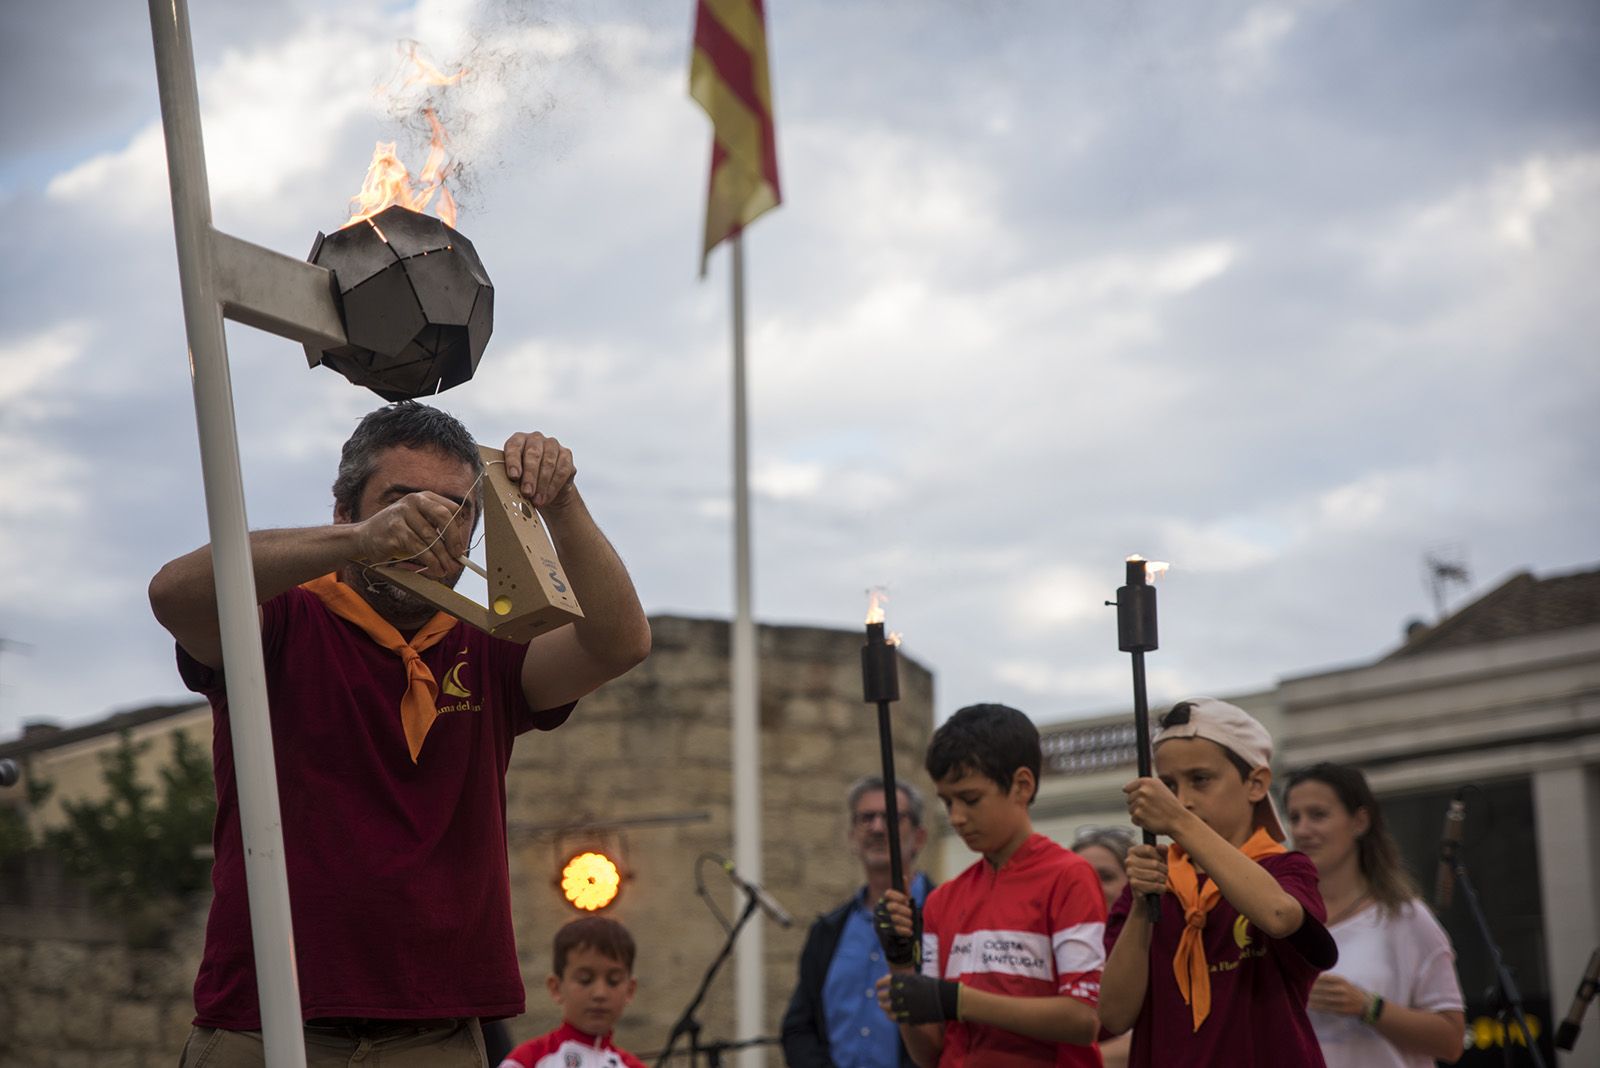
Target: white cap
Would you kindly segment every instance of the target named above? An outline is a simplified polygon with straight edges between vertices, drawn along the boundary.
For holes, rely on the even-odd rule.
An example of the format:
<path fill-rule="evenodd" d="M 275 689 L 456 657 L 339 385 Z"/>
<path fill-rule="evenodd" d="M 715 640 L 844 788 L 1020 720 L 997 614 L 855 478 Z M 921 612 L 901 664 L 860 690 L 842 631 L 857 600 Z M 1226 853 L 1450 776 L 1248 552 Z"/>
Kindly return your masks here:
<path fill-rule="evenodd" d="M 1212 741 L 1239 757 L 1251 768 L 1270 766 L 1273 749 L 1271 736 L 1256 719 L 1239 707 L 1210 697 L 1196 697 L 1179 702 L 1173 710 L 1186 706 L 1187 720 L 1174 723 L 1170 712 L 1152 739 L 1152 749 L 1171 739 L 1200 738 Z M 1278 842 L 1287 839 L 1269 789 L 1267 796 L 1257 804 L 1256 820 Z"/>

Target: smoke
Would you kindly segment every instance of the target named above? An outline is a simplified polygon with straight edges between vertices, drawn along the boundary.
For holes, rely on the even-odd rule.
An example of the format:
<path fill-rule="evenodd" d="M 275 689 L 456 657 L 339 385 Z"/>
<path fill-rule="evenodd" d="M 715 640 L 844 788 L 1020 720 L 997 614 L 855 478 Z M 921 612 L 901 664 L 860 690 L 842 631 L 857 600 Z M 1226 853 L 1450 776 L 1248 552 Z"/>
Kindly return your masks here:
<path fill-rule="evenodd" d="M 575 135 L 570 124 L 552 122 L 559 111 L 574 112 L 576 99 L 592 95 L 592 85 L 603 74 L 597 26 L 565 4 L 487 0 L 468 11 L 446 15 L 436 12 L 418 13 L 419 39 L 398 40 L 392 74 L 373 89 L 385 121 L 395 129 L 402 159 L 420 159 L 430 150 L 430 111 L 445 129 L 450 160 L 449 185 L 464 212 L 477 208 L 477 193 L 488 177 L 512 168 L 558 162 L 570 153 Z"/>

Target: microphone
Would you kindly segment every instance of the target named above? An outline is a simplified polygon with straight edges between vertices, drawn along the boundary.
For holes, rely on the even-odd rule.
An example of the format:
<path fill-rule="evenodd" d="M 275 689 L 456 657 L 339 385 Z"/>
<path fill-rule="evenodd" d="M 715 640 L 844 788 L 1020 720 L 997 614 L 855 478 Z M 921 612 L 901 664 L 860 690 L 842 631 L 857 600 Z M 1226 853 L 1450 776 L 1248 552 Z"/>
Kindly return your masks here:
<path fill-rule="evenodd" d="M 1583 1017 L 1590 1002 L 1600 990 L 1600 949 L 1596 949 L 1590 957 L 1587 968 L 1576 991 L 1572 1005 L 1567 1016 L 1558 1029 L 1555 1044 L 1558 1049 L 1572 1051 L 1576 1044 Z"/>
<path fill-rule="evenodd" d="M 0 788 L 13 786 L 19 781 L 21 774 L 18 764 L 10 759 L 0 759 Z"/>
<path fill-rule="evenodd" d="M 737 872 L 732 862 L 724 858 L 719 858 L 721 865 L 732 883 L 755 900 L 760 909 L 773 921 L 782 927 L 787 928 L 794 925 L 794 918 L 759 885 L 745 880 Z"/>
<path fill-rule="evenodd" d="M 1434 898 L 1436 911 L 1443 913 L 1449 909 L 1453 899 L 1455 866 L 1462 838 L 1465 818 L 1465 806 L 1462 800 L 1462 791 L 1458 791 L 1454 799 L 1449 803 L 1440 840 L 1439 861 L 1436 878 Z"/>

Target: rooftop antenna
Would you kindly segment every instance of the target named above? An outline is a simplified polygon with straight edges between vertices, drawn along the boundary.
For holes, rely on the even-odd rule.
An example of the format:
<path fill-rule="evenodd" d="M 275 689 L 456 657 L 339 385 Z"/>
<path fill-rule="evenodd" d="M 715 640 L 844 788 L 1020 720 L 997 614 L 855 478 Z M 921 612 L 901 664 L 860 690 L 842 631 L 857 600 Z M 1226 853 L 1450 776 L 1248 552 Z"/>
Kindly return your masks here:
<path fill-rule="evenodd" d="M 1471 578 L 1466 561 L 1466 549 L 1462 543 L 1450 543 L 1426 550 L 1423 560 L 1424 581 L 1433 601 L 1437 623 L 1445 618 L 1446 588 L 1454 583 L 1467 590 L 1471 585 Z"/>

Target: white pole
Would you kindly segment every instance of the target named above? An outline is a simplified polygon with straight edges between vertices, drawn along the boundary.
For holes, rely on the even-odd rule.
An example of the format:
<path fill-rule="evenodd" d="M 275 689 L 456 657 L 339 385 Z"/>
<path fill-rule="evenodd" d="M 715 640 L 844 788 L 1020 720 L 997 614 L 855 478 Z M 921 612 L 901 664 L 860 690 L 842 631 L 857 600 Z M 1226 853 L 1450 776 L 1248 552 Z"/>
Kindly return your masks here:
<path fill-rule="evenodd" d="M 186 0 L 148 0 L 166 144 L 177 253 L 218 602 L 251 923 L 267 1068 L 305 1068 L 305 1055 L 278 795 L 256 600 L 222 313 L 211 263 L 211 212 Z"/>
<path fill-rule="evenodd" d="M 731 638 L 733 804 L 734 826 L 734 864 L 745 881 L 757 884 L 763 882 L 761 775 L 758 703 L 759 678 L 751 600 L 751 563 L 745 361 L 744 270 L 741 233 L 732 237 L 732 256 L 735 572 L 736 609 Z M 763 1034 L 765 1007 L 764 928 L 760 921 L 746 926 L 736 952 L 735 984 L 736 1036 L 742 1039 Z M 765 1062 L 763 1050 L 750 1048 L 739 1053 L 741 1068 L 760 1068 Z"/>

